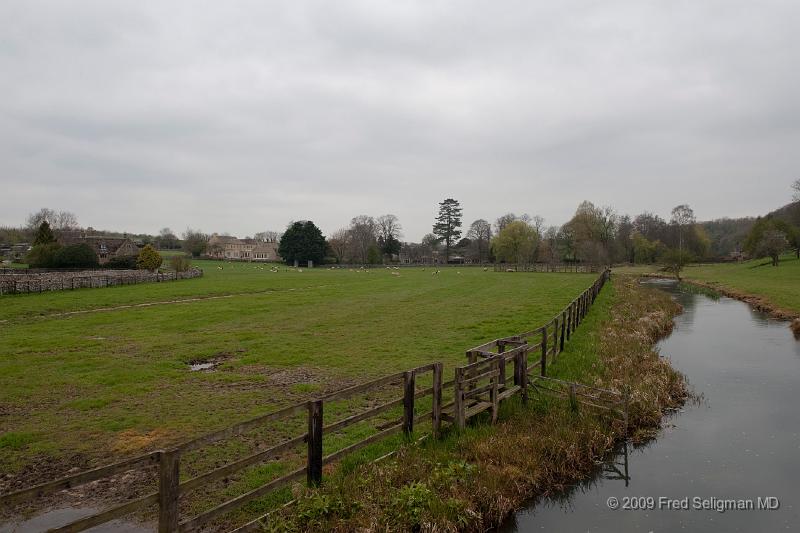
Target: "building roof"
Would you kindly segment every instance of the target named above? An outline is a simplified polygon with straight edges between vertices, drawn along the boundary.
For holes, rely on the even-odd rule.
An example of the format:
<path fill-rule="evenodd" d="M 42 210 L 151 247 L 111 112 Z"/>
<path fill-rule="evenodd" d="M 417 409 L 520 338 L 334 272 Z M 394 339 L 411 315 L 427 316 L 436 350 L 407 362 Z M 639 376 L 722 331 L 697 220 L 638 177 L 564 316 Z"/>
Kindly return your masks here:
<path fill-rule="evenodd" d="M 233 236 L 222 235 L 218 235 L 214 234 L 209 238 L 209 243 L 216 244 L 239 244 L 241 240 Z"/>
<path fill-rule="evenodd" d="M 134 244 L 129 238 L 119 238 L 99 236 L 63 235 L 58 239 L 62 245 L 67 246 L 75 244 L 84 243 L 88 245 L 98 254 L 102 253 L 115 254 L 121 247 L 127 243 Z"/>

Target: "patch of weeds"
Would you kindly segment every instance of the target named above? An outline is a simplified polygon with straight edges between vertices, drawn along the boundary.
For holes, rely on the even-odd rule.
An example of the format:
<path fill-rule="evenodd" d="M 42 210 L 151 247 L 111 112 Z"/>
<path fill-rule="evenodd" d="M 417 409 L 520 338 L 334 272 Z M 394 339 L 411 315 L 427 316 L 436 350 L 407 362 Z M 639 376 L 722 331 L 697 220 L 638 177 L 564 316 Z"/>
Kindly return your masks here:
<path fill-rule="evenodd" d="M 443 464 L 439 463 L 433 468 L 430 480 L 431 484 L 436 488 L 447 489 L 456 483 L 468 483 L 475 471 L 475 466 L 465 461 L 451 461 Z"/>
<path fill-rule="evenodd" d="M 0 449 L 21 450 L 36 439 L 32 433 L 18 432 L 9 432 L 0 436 Z"/>
<path fill-rule="evenodd" d="M 392 499 L 390 517 L 393 523 L 403 523 L 413 528 L 420 525 L 423 514 L 430 509 L 432 501 L 434 500 L 434 494 L 425 483 L 419 482 L 413 482 L 401 488 L 400 488 Z"/>
<path fill-rule="evenodd" d="M 297 383 L 292 386 L 293 392 L 300 394 L 309 394 L 320 390 L 320 386 L 316 384 L 310 383 Z"/>
<path fill-rule="evenodd" d="M 91 398 L 81 398 L 68 403 L 67 406 L 80 411 L 87 411 L 96 409 L 100 409 L 112 403 L 111 399 Z"/>
<path fill-rule="evenodd" d="M 430 515 L 440 517 L 452 524 L 454 524 L 460 529 L 465 528 L 470 524 L 473 519 L 473 513 L 470 512 L 470 502 L 463 499 L 451 497 L 445 500 L 433 499 L 430 503 Z"/>

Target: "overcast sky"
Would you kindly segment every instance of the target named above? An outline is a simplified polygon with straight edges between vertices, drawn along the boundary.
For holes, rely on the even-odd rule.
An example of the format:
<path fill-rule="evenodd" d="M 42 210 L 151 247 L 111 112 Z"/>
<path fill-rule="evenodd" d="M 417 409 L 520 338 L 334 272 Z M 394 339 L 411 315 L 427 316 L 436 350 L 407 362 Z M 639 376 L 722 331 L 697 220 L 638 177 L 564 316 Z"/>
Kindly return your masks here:
<path fill-rule="evenodd" d="M 667 217 L 673 205 L 689 202 L 700 219 L 763 214 L 790 201 L 790 183 L 800 176 L 800 2 L 722 0 L 598 2 L 336 1 L 66 1 L 2 0 L 0 14 L 0 225 L 20 225 L 28 213 L 42 207 L 74 211 L 83 226 L 153 233 L 165 226 L 248 235 L 267 229 L 282 229 L 291 219 L 312 219 L 327 233 L 347 224 L 355 214 L 398 214 L 408 241 L 429 233 L 439 200 L 452 196 L 462 202 L 465 226 L 478 217 L 492 220 L 507 211 L 542 215 L 548 224 L 563 224 L 584 198 L 632 215 L 646 210 Z"/>

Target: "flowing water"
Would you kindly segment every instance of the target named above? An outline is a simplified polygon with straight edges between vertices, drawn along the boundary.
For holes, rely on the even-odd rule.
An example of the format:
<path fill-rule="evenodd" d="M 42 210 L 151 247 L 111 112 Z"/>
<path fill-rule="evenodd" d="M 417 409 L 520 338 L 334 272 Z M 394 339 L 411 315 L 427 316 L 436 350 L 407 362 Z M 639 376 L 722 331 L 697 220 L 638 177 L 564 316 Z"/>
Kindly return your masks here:
<path fill-rule="evenodd" d="M 684 313 L 675 318 L 675 332 L 658 344 L 662 355 L 671 359 L 673 366 L 685 374 L 700 400 L 666 419 L 666 427 L 653 442 L 637 449 L 623 447 L 587 481 L 557 498 L 539 500 L 517 514 L 499 530 L 506 533 L 539 531 L 624 532 L 700 531 L 717 532 L 739 531 L 746 532 L 800 531 L 800 342 L 796 341 L 785 322 L 772 320 L 743 303 L 725 297 L 717 299 L 682 289 L 673 282 L 649 281 L 672 294 L 684 307 Z"/>

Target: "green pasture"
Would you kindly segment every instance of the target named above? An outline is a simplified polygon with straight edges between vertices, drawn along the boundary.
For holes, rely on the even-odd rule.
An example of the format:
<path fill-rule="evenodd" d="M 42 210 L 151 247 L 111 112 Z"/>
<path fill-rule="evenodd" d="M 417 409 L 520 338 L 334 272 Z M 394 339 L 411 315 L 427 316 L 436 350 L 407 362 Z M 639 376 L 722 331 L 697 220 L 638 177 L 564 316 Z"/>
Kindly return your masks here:
<path fill-rule="evenodd" d="M 198 261 L 206 274 L 200 279 L 107 288 L 0 297 L 0 459 L 2 471 L 20 472 L 32 463 L 68 461 L 78 456 L 91 465 L 177 442 L 325 392 L 437 360 L 444 361 L 446 380 L 455 365 L 465 362 L 464 350 L 488 340 L 531 329 L 548 321 L 596 278 L 596 274 L 498 273 L 477 268 L 410 269 L 375 268 L 368 271 L 281 268 L 272 273 L 269 266 Z M 189 372 L 189 362 L 219 362 L 214 371 Z"/>

